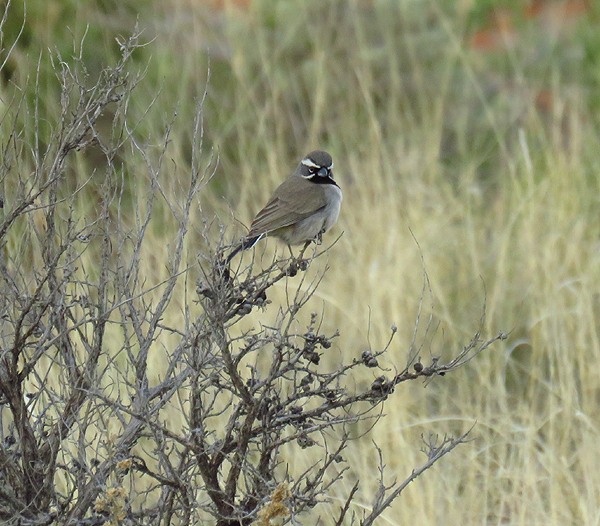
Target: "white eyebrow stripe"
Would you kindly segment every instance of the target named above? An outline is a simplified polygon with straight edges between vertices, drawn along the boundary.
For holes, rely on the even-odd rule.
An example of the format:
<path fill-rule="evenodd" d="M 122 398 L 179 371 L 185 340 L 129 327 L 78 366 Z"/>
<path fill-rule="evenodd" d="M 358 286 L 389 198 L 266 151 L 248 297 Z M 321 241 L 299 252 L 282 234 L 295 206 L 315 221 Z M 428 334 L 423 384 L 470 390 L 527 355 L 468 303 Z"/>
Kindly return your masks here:
<path fill-rule="evenodd" d="M 300 163 L 308 167 L 315 168 L 320 168 L 320 165 L 315 164 L 311 159 L 307 158 L 303 159 Z"/>

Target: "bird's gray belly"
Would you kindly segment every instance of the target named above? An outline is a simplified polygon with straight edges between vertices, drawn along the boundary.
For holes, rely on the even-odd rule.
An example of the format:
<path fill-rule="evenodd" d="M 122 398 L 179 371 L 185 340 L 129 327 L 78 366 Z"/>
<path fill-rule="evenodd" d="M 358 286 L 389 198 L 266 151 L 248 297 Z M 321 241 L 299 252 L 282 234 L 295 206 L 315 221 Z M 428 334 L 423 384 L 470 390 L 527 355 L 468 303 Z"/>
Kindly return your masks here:
<path fill-rule="evenodd" d="M 315 239 L 320 233 L 328 231 L 335 223 L 338 219 L 342 199 L 341 192 L 337 186 L 332 186 L 330 189 L 329 203 L 319 211 L 295 224 L 294 226 L 278 234 L 287 244 L 293 245 L 300 244 Z"/>

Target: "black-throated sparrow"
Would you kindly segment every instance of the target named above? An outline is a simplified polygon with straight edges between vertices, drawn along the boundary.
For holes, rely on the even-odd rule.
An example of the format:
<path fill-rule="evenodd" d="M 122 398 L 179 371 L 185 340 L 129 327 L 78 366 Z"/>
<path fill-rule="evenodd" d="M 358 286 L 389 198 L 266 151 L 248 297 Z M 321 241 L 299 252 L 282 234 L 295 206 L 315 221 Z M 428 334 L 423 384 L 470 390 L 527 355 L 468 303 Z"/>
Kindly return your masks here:
<path fill-rule="evenodd" d="M 238 252 L 251 248 L 262 236 L 271 235 L 280 239 L 289 245 L 296 245 L 313 240 L 330 229 L 338 218 L 343 195 L 332 174 L 333 162 L 329 153 L 317 149 L 305 156 L 297 167 L 296 171 L 277 188 L 265 207 L 257 214 L 251 225 L 249 233 L 229 255 L 225 261 L 229 262 Z"/>

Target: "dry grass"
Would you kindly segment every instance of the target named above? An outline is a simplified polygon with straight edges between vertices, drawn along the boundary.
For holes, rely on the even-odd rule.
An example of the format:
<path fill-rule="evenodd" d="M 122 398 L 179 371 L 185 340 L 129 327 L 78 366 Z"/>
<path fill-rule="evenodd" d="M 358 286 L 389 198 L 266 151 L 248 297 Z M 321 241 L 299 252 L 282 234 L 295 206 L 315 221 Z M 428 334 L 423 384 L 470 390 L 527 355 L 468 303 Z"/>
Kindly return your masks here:
<path fill-rule="evenodd" d="M 418 241 L 432 285 L 435 316 L 440 322 L 434 338 L 424 343 L 436 354 L 460 345 L 474 328 L 485 300 L 489 331 L 512 330 L 510 339 L 451 378 L 439 379 L 425 388 L 400 389 L 387 407 L 386 422 L 355 444 L 349 462 L 364 483 L 364 503 L 375 489 L 376 460 L 371 439 L 381 447 L 392 471 L 401 479 L 418 463 L 420 433 L 464 430 L 476 422 L 473 445 L 458 450 L 410 488 L 385 516 L 389 524 L 545 524 L 599 524 L 598 399 L 600 385 L 597 299 L 599 290 L 597 136 L 580 87 L 555 81 L 553 114 L 538 113 L 532 87 L 518 80 L 529 64 L 515 61 L 497 87 L 491 66 L 461 44 L 461 18 L 443 14 L 437 5 L 362 7 L 356 3 L 298 8 L 281 2 L 254 10 L 248 23 L 233 11 L 222 25 L 232 66 L 225 116 L 233 123 L 220 144 L 223 154 L 223 177 L 240 220 L 246 221 L 304 152 L 316 145 L 331 150 L 345 198 L 341 219 L 330 237 L 345 232 L 330 254 L 330 271 L 319 289 L 316 309 L 324 312 L 325 329 L 340 328 L 337 353 L 358 353 L 368 345 L 382 347 L 391 321 L 400 326 L 396 360 L 406 360 L 423 284 Z M 277 11 L 273 28 L 260 26 L 272 6 Z M 332 517 L 350 489 L 349 485 L 332 504 Z M 299 61 L 288 58 L 296 47 L 304 50 Z M 419 19 L 428 16 L 434 20 L 430 29 Z M 444 152 L 446 140 L 454 140 L 453 150 Z M 199 26 L 189 36 L 204 34 Z M 298 14 L 286 18 L 286 8 Z"/>
<path fill-rule="evenodd" d="M 403 480 L 423 459 L 419 451 L 421 433 L 464 432 L 476 422 L 471 445 L 459 448 L 413 485 L 386 513 L 382 525 L 485 524 L 596 525 L 600 523 L 600 408 L 600 346 L 597 329 L 600 285 L 597 122 L 587 111 L 584 86 L 569 85 L 555 72 L 553 113 L 541 115 L 536 108 L 533 87 L 524 81 L 531 66 L 515 50 L 504 70 L 463 46 L 464 14 L 444 12 L 444 3 L 346 2 L 257 2 L 249 13 L 233 9 L 217 14 L 203 6 L 175 0 L 167 7 L 156 7 L 154 62 L 147 78 L 164 75 L 163 92 L 143 125 L 155 132 L 165 126 L 176 100 L 181 102 L 169 154 L 173 161 L 163 169 L 174 193 L 188 170 L 188 112 L 205 86 L 207 45 L 211 50 L 209 100 L 205 116 L 206 134 L 220 153 L 220 168 L 198 214 L 198 245 L 188 247 L 188 263 L 194 265 L 204 227 L 200 218 L 217 212 L 232 239 L 242 232 L 236 220 L 248 224 L 253 214 L 306 151 L 319 146 L 332 153 L 344 200 L 341 217 L 328 239 L 344 234 L 329 254 L 329 269 L 311 307 L 323 315 L 323 331 L 342 333 L 326 360 L 385 346 L 392 321 L 399 327 L 393 358 L 402 365 L 406 360 L 423 292 L 422 255 L 432 288 L 432 298 L 425 292 L 424 311 L 433 301 L 435 328 L 422 343 L 433 355 L 444 354 L 465 343 L 476 328 L 485 302 L 488 332 L 511 331 L 510 338 L 450 377 L 399 389 L 388 402 L 385 422 L 351 445 L 347 463 L 363 482 L 356 502 L 369 502 L 376 491 L 377 459 L 372 440 L 381 448 L 391 473 Z M 160 264 L 168 255 L 169 214 L 155 228 L 156 248 L 142 257 L 149 284 L 163 280 Z M 354 481 L 332 498 L 331 517 L 335 517 Z M 278 314 L 272 308 L 254 318 L 267 325 Z M 136 181 L 139 196 L 145 183 L 132 173 L 127 181 Z M 282 284 L 273 302 L 285 301 L 286 288 Z M 307 462 L 308 458 L 289 458 L 290 463 Z M 373 381 L 367 374 L 355 382 Z M 321 514 L 320 525 L 331 519 Z"/>
<path fill-rule="evenodd" d="M 304 153 L 316 145 L 332 151 L 345 199 L 341 219 L 329 238 L 345 233 L 330 254 L 330 269 L 316 295 L 314 309 L 323 313 L 324 330 L 340 329 L 341 336 L 329 359 L 384 345 L 391 321 L 400 327 L 394 355 L 399 364 L 406 360 L 423 288 L 421 253 L 431 282 L 437 331 L 423 343 L 435 355 L 462 344 L 476 325 L 485 301 L 488 331 L 512 330 L 509 340 L 450 378 L 399 390 L 388 405 L 386 422 L 352 445 L 350 465 L 365 484 L 361 489 L 364 503 L 375 493 L 376 458 L 371 439 L 381 447 L 392 471 L 401 479 L 420 463 L 420 433 L 463 431 L 476 422 L 474 443 L 453 453 L 407 491 L 386 514 L 387 524 L 563 524 L 598 524 L 600 499 L 598 401 L 600 385 L 597 300 L 600 287 L 596 122 L 586 112 L 584 88 L 555 79 L 553 114 L 538 113 L 533 88 L 520 78 L 530 65 L 516 60 L 496 75 L 493 63 L 465 48 L 460 37 L 464 28 L 460 14 L 444 14 L 440 5 L 416 3 L 399 8 L 385 2 L 373 8 L 355 3 L 307 3 L 305 8 L 283 2 L 260 2 L 248 14 L 233 10 L 217 17 L 225 55 L 211 58 L 214 111 L 206 124 L 221 153 L 221 170 L 216 184 L 244 224 Z M 187 48 L 181 67 L 191 87 L 202 83 L 205 45 L 216 20 L 197 6 L 174 2 L 173 26 L 180 39 L 171 51 Z M 331 503 L 332 517 L 350 490 L 350 482 Z M 275 313 L 258 314 L 265 324 Z M 216 79 L 222 69 L 229 75 Z"/>

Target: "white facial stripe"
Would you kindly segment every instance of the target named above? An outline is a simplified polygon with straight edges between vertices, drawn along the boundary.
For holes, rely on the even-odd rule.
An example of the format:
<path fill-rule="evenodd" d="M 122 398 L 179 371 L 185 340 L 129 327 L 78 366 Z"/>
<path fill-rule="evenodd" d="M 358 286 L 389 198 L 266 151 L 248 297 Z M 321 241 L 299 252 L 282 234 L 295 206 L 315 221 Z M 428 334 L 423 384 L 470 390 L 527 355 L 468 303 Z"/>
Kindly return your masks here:
<path fill-rule="evenodd" d="M 303 159 L 300 163 L 308 167 L 315 168 L 320 168 L 320 166 L 314 163 L 311 159 L 307 158 Z"/>

